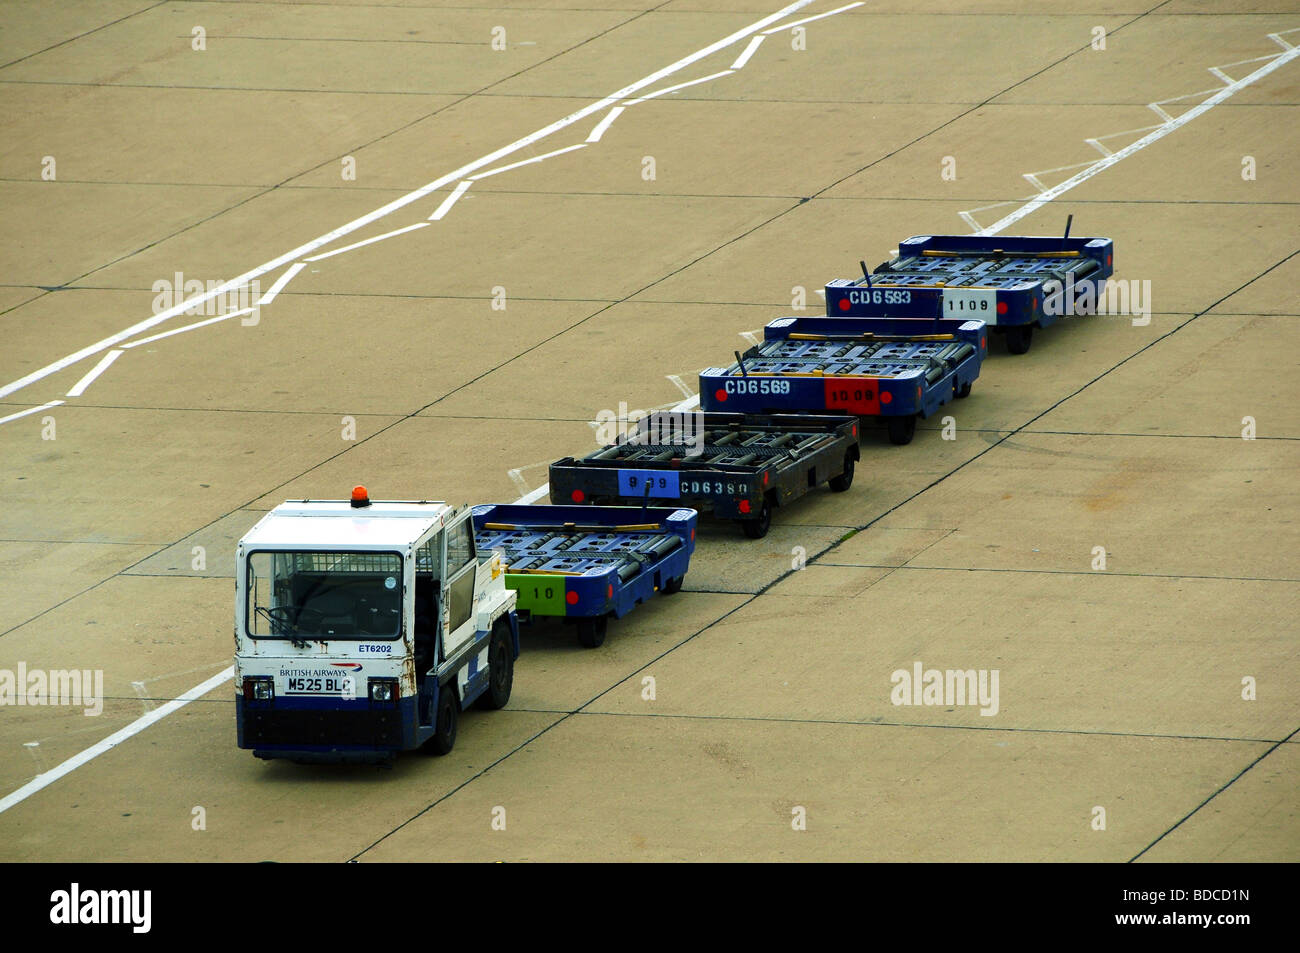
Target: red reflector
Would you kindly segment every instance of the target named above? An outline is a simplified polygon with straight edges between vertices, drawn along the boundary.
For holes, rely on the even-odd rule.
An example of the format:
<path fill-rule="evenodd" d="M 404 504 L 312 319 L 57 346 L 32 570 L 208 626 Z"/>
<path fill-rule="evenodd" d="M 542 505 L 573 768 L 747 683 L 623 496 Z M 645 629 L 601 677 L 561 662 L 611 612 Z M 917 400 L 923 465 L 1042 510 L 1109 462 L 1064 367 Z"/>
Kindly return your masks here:
<path fill-rule="evenodd" d="M 854 424 L 851 429 L 851 433 L 855 438 L 858 434 L 858 432 L 856 424 Z"/>
<path fill-rule="evenodd" d="M 579 489 L 575 489 L 571 494 L 571 499 L 575 502 L 583 502 L 585 498 L 585 494 L 583 490 Z"/>
<path fill-rule="evenodd" d="M 981 349 L 986 349 L 987 345 L 987 341 L 986 337 L 981 337 L 980 343 Z"/>
<path fill-rule="evenodd" d="M 693 527 L 690 531 L 690 538 L 693 543 L 695 536 L 695 530 Z"/>
<path fill-rule="evenodd" d="M 763 483 L 766 487 L 769 481 L 769 474 L 766 470 L 763 475 Z"/>
<path fill-rule="evenodd" d="M 1037 310 L 1038 306 L 1038 301 L 1035 295 L 1031 300 L 1032 309 Z"/>
<path fill-rule="evenodd" d="M 1008 310 L 1008 304 L 1004 301 L 998 301 L 996 307 L 997 312 L 1000 316 L 1006 314 Z"/>
<path fill-rule="evenodd" d="M 921 388 L 919 385 L 916 389 L 916 398 L 919 403 L 921 396 Z"/>
<path fill-rule="evenodd" d="M 1112 263 L 1112 255 L 1107 254 L 1107 257 L 1106 262 L 1109 267 Z"/>
<path fill-rule="evenodd" d="M 720 389 L 715 392 L 715 399 L 720 402 L 725 402 L 728 396 L 724 389 Z"/>
<path fill-rule="evenodd" d="M 841 298 L 838 304 L 839 310 L 843 311 L 847 311 L 850 307 L 850 303 L 847 298 Z"/>
<path fill-rule="evenodd" d="M 579 597 L 577 593 L 571 591 L 566 594 L 566 602 L 571 605 L 575 604 L 579 601 Z"/>
<path fill-rule="evenodd" d="M 612 584 L 607 585 L 607 598 L 612 599 L 613 591 Z M 576 600 L 576 593 L 575 596 L 575 602 Z"/>
<path fill-rule="evenodd" d="M 885 391 L 880 392 L 880 402 L 883 404 L 888 404 L 892 402 L 892 393 Z"/>
<path fill-rule="evenodd" d="M 742 500 L 739 504 L 739 511 L 746 514 L 750 513 L 751 509 L 750 504 L 748 500 Z"/>

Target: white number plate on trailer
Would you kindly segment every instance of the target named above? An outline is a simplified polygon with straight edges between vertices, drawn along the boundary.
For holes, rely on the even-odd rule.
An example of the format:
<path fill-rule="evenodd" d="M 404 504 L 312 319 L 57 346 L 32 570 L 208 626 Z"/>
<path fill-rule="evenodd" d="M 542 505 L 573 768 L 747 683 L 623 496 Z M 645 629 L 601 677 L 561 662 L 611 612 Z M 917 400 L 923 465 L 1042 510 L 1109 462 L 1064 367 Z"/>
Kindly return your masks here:
<path fill-rule="evenodd" d="M 974 318 L 982 320 L 991 325 L 997 324 L 996 289 L 973 289 L 953 288 L 943 290 L 943 318 Z"/>

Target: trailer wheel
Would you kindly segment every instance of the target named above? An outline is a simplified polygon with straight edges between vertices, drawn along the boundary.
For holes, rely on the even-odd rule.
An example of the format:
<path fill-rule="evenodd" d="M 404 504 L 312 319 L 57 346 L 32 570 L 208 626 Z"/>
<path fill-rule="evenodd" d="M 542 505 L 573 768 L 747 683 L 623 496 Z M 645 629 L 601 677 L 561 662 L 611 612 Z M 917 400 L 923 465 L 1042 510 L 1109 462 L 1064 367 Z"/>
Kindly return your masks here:
<path fill-rule="evenodd" d="M 855 462 L 852 454 L 846 454 L 842 473 L 839 476 L 833 477 L 828 481 L 828 485 L 831 490 L 835 492 L 842 492 L 848 490 L 851 486 L 853 481 L 855 468 Z"/>
<path fill-rule="evenodd" d="M 505 707 L 510 698 L 513 681 L 513 667 L 514 661 L 509 626 L 500 618 L 493 627 L 490 638 L 488 654 L 489 662 L 489 677 L 488 688 L 480 697 L 477 702 L 478 707 L 489 710 L 498 710 Z"/>
<path fill-rule="evenodd" d="M 684 580 L 684 575 L 679 577 L 671 578 L 665 582 L 661 589 L 661 595 L 670 595 L 675 594 L 681 590 Z"/>
<path fill-rule="evenodd" d="M 581 619 L 577 622 L 579 643 L 586 648 L 596 648 L 602 645 L 606 637 L 607 623 L 607 615 L 588 619 Z"/>
<path fill-rule="evenodd" d="M 447 754 L 454 748 L 457 732 L 459 707 L 455 682 L 454 680 L 440 687 L 434 735 L 422 746 L 425 752 L 440 756 Z"/>
<path fill-rule="evenodd" d="M 897 445 L 906 445 L 912 441 L 916 426 L 916 415 L 906 415 L 904 416 L 894 416 L 888 418 L 888 432 L 891 443 Z"/>
<path fill-rule="evenodd" d="M 769 499 L 764 498 L 763 504 L 757 517 L 741 521 L 742 528 L 746 536 L 752 539 L 758 539 L 764 537 L 770 528 L 772 507 Z"/>
<path fill-rule="evenodd" d="M 1005 338 L 1008 352 L 1015 355 L 1022 355 L 1030 349 L 1034 327 L 1030 324 L 1008 326 L 1005 333 Z"/>
<path fill-rule="evenodd" d="M 960 399 L 968 397 L 970 395 L 972 388 L 972 382 L 967 382 L 956 389 L 955 396 Z"/>

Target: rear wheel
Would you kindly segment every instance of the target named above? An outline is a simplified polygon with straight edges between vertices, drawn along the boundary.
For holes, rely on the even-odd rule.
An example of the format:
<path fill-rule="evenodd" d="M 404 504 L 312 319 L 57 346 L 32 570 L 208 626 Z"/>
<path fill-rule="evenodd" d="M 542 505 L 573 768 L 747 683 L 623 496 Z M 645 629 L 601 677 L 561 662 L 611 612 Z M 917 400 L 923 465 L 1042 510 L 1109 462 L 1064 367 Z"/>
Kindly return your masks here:
<path fill-rule="evenodd" d="M 439 691 L 435 729 L 433 736 L 423 745 L 423 750 L 434 755 L 445 755 L 453 749 L 457 733 L 459 705 L 454 680 L 440 687 Z"/>
<path fill-rule="evenodd" d="M 851 486 L 853 481 L 855 468 L 855 461 L 851 454 L 847 454 L 845 458 L 842 473 L 838 476 L 831 478 L 828 482 L 829 487 L 832 491 L 841 492 L 848 490 Z"/>
<path fill-rule="evenodd" d="M 967 382 L 959 387 L 955 392 L 955 396 L 960 399 L 968 397 L 970 395 L 972 388 L 972 382 Z"/>
<path fill-rule="evenodd" d="M 481 695 L 477 703 L 478 707 L 489 710 L 497 710 L 503 708 L 508 703 L 512 689 L 514 656 L 512 642 L 508 624 L 502 619 L 494 625 L 490 639 L 488 656 L 489 660 L 489 681 L 487 690 Z"/>
<path fill-rule="evenodd" d="M 667 580 L 661 588 L 661 594 L 666 595 L 671 595 L 680 591 L 684 581 L 684 575 Z"/>
<path fill-rule="evenodd" d="M 1008 352 L 1018 356 L 1025 353 L 1030 349 L 1034 327 L 1030 324 L 1009 326 L 1006 329 L 1005 336 Z"/>
<path fill-rule="evenodd" d="M 752 539 L 758 539 L 764 537 L 770 528 L 771 518 L 771 502 L 765 498 L 758 515 L 753 518 L 740 521 L 742 528 L 746 536 Z"/>
<path fill-rule="evenodd" d="M 578 641 L 584 648 L 596 648 L 602 645 L 606 637 L 607 623 L 607 615 L 588 619 L 580 619 L 577 624 L 578 628 Z"/>
<path fill-rule="evenodd" d="M 912 441 L 916 426 L 916 415 L 907 415 L 905 416 L 896 416 L 887 418 L 888 422 L 888 432 L 891 443 L 897 445 L 906 445 Z"/>

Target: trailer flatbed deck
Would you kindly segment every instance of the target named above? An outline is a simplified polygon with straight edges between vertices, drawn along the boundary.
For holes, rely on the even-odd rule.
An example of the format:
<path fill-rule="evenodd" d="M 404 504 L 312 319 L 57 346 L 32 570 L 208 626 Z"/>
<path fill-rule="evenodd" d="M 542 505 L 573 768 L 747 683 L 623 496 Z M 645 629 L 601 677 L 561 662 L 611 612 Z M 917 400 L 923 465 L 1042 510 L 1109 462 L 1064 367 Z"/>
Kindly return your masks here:
<path fill-rule="evenodd" d="M 1113 272 L 1113 241 L 1107 238 L 1072 238 L 1067 237 L 1003 236 L 915 236 L 900 242 L 897 256 L 858 278 L 833 280 L 825 286 L 828 317 L 847 317 L 978 318 L 1006 337 L 1009 351 L 1019 354 L 1029 350 L 1033 327 L 1047 327 L 1059 317 L 1073 313 L 1073 305 L 1088 284 L 1095 296 Z"/>
<path fill-rule="evenodd" d="M 824 482 L 837 492 L 850 488 L 858 455 L 858 421 L 850 416 L 774 415 L 725 413 L 697 413 L 700 430 L 690 441 L 656 442 L 669 428 L 664 425 L 668 417 L 675 423 L 681 415 L 652 414 L 640 421 L 636 433 L 582 458 L 565 457 L 550 466 L 550 493 L 554 502 L 681 502 L 724 519 L 739 520 L 746 535 L 758 539 L 767 533 L 774 508 L 785 505 Z"/>
<path fill-rule="evenodd" d="M 680 589 L 693 551 L 697 514 L 688 508 L 656 508 L 492 504 L 475 506 L 471 512 L 478 549 L 503 552 L 506 588 L 517 591 L 519 618 L 530 622 L 534 616 L 553 616 L 576 622 L 581 645 L 594 648 L 603 643 L 608 616 L 620 618 L 656 594 L 673 594 Z"/>
<path fill-rule="evenodd" d="M 885 418 L 892 442 L 902 445 L 911 441 L 917 417 L 927 418 L 952 399 L 968 397 L 987 351 L 987 327 L 979 320 L 934 320 L 867 318 L 786 318 L 771 321 L 765 328 L 765 340 L 725 368 L 710 368 L 700 373 L 701 406 L 707 411 L 734 410 L 749 413 L 833 413 Z"/>

